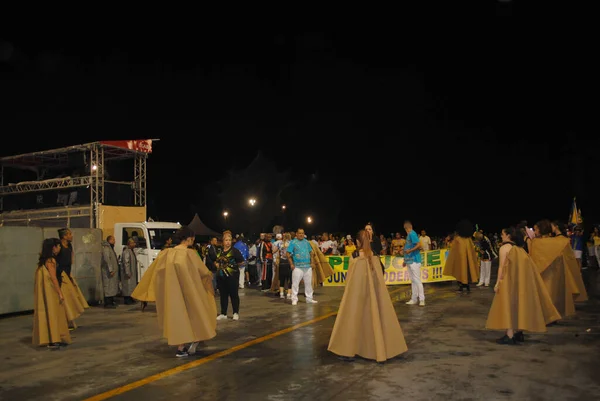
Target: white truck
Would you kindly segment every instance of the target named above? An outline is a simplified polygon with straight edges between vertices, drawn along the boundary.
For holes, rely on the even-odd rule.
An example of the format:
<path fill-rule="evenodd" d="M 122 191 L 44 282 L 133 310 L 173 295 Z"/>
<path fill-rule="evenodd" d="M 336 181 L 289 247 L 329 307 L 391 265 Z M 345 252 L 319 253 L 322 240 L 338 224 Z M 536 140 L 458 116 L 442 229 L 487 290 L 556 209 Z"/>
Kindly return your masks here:
<path fill-rule="evenodd" d="M 149 222 L 148 221 L 133 223 L 114 223 L 115 251 L 120 261 L 123 250 L 127 245 L 128 239 L 133 238 L 137 245 L 134 251 L 136 255 L 138 264 L 138 282 L 163 248 L 166 242 L 169 238 L 173 239 L 174 233 L 182 226 L 178 223 L 168 222 Z"/>

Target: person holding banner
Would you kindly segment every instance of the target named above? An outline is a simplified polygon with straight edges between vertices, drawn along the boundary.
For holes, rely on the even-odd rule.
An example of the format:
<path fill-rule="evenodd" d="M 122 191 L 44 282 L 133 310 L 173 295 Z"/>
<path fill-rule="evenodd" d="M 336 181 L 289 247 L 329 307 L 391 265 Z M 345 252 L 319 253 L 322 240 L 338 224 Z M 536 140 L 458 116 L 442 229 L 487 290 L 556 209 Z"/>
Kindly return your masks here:
<path fill-rule="evenodd" d="M 379 272 L 380 265 L 379 256 L 374 255 L 370 245 L 370 235 L 366 230 L 361 230 L 357 237 L 359 256 L 351 261 L 349 268 L 344 292 L 328 346 L 329 351 L 339 356 L 342 360 L 351 361 L 357 355 L 366 359 L 374 360 L 381 363 L 407 351 L 407 345 L 383 277 Z"/>

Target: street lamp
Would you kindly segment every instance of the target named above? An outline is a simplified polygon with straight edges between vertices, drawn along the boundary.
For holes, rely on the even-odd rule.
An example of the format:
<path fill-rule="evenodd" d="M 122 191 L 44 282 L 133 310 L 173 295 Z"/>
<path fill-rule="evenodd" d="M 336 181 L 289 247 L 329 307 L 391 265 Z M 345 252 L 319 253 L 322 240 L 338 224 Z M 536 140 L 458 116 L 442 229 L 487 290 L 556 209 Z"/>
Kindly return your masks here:
<path fill-rule="evenodd" d="M 226 220 L 228 216 L 228 212 L 226 210 L 225 212 L 224 210 L 223 215 L 225 219 Z"/>
<path fill-rule="evenodd" d="M 310 217 L 307 217 L 307 223 L 310 224 L 313 222 L 312 217 L 308 216 Z"/>
<path fill-rule="evenodd" d="M 286 209 L 286 205 L 282 205 L 281 208 L 284 212 Z"/>
<path fill-rule="evenodd" d="M 250 206 L 254 206 L 256 202 L 256 199 L 252 198 L 251 197 L 248 201 L 250 205 Z"/>

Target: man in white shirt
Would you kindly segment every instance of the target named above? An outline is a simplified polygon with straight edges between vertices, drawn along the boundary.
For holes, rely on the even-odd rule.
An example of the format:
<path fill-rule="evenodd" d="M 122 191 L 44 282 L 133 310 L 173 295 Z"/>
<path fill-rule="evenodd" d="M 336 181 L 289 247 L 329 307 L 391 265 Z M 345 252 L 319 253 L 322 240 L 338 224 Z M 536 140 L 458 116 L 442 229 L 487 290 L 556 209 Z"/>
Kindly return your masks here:
<path fill-rule="evenodd" d="M 319 245 L 321 252 L 325 255 L 331 255 L 333 252 L 333 243 L 329 238 L 329 234 L 327 233 L 323 233 L 322 237 L 322 241 Z"/>
<path fill-rule="evenodd" d="M 419 242 L 421 243 L 421 249 L 425 252 L 430 250 L 431 249 L 431 245 L 432 243 L 430 237 L 426 235 L 426 231 L 425 230 L 421 230 L 421 234 L 419 238 Z"/>

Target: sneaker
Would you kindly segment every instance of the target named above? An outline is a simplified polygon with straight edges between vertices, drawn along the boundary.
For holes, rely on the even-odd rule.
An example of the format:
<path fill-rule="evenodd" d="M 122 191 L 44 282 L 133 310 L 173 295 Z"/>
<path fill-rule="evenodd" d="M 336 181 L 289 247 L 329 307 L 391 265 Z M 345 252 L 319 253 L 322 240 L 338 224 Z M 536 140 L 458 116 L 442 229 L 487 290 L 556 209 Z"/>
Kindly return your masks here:
<path fill-rule="evenodd" d="M 479 287 L 483 285 L 483 283 L 481 282 L 479 283 L 475 286 Z"/>
<path fill-rule="evenodd" d="M 419 302 L 419 306 L 425 306 L 425 302 L 426 301 L 422 300 Z"/>
<path fill-rule="evenodd" d="M 319 302 L 313 299 L 306 299 L 306 303 L 309 304 L 315 304 Z"/>
<path fill-rule="evenodd" d="M 199 342 L 192 342 L 187 350 L 184 347 L 184 351 L 185 351 L 189 354 L 187 355 L 192 355 L 196 353 L 197 345 L 198 347 Z"/>
<path fill-rule="evenodd" d="M 516 342 L 524 342 L 524 333 L 522 331 L 518 331 L 514 333 L 513 337 Z"/>
<path fill-rule="evenodd" d="M 280 299 L 285 299 L 285 297 L 283 293 L 280 293 Z"/>
<path fill-rule="evenodd" d="M 293 306 L 297 305 L 298 300 L 297 302 L 297 300 L 293 300 L 292 303 Z"/>
<path fill-rule="evenodd" d="M 408 305 L 416 305 L 418 303 L 417 300 L 412 300 L 412 299 L 408 301 L 405 303 Z"/>
<path fill-rule="evenodd" d="M 233 316 L 233 320 L 235 320 L 235 321 L 239 320 L 239 315 L 238 313 L 234 313 Z"/>
<path fill-rule="evenodd" d="M 217 316 L 217 320 L 226 320 L 227 318 L 227 316 L 223 314 L 219 314 L 221 315 Z"/>
<path fill-rule="evenodd" d="M 188 357 L 189 355 L 187 351 L 183 350 L 178 350 L 176 353 L 176 357 L 180 358 L 183 357 Z"/>
<path fill-rule="evenodd" d="M 51 343 L 47 345 L 47 348 L 51 350 L 58 350 L 60 346 L 59 345 L 58 343 Z"/>
<path fill-rule="evenodd" d="M 514 336 L 511 338 L 509 337 L 505 334 L 504 336 L 496 340 L 497 345 L 498 344 L 507 345 L 516 345 L 517 343 L 514 338 Z"/>
<path fill-rule="evenodd" d="M 286 296 L 287 301 L 288 300 L 291 300 L 292 297 L 290 293 L 289 292 Z"/>

